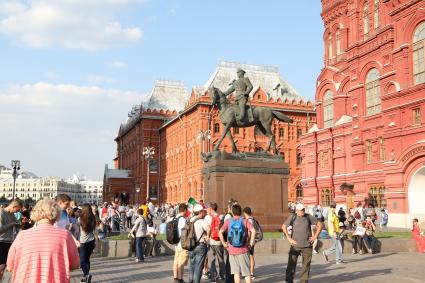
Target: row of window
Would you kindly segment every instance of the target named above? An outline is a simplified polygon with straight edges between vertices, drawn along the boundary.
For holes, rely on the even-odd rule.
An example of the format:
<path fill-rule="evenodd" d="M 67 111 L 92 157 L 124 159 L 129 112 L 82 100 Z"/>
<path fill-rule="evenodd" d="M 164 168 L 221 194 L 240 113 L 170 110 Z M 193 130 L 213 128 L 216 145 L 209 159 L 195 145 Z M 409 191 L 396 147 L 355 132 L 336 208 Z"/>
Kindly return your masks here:
<path fill-rule="evenodd" d="M 290 140 L 294 139 L 294 128 L 288 128 L 288 139 Z M 282 128 L 282 127 L 278 129 L 278 134 L 279 138 L 283 139 L 285 135 L 285 128 Z M 219 134 L 220 132 L 220 125 L 219 123 L 215 123 L 214 126 L 214 132 L 215 134 Z M 297 139 L 299 139 L 303 133 L 302 130 L 303 129 L 297 129 Z M 239 134 L 239 128 L 233 128 L 233 133 L 235 134 Z M 257 135 L 262 133 L 256 128 L 255 127 Z"/>
<path fill-rule="evenodd" d="M 385 186 L 373 186 L 369 188 L 369 204 L 372 204 L 374 207 L 385 208 L 387 207 L 387 203 L 385 195 L 386 194 L 386 190 Z M 324 207 L 330 206 L 330 204 L 334 201 L 333 196 L 333 189 L 329 189 L 325 188 L 327 189 L 322 189 L 320 192 L 320 204 Z M 303 194 L 301 185 L 297 188 L 297 198 L 302 198 Z"/>

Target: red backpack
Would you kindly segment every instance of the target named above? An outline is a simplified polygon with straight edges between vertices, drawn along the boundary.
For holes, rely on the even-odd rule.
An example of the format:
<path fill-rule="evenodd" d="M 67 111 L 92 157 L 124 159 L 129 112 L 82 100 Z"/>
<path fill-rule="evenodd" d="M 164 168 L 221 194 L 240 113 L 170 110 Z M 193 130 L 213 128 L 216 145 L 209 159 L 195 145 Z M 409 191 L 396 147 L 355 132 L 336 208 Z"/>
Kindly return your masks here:
<path fill-rule="evenodd" d="M 218 214 L 214 216 L 210 216 L 212 217 L 211 224 L 211 236 L 210 236 L 212 240 L 218 241 L 220 240 L 219 235 L 219 231 L 221 227 L 221 222 L 220 217 Z"/>

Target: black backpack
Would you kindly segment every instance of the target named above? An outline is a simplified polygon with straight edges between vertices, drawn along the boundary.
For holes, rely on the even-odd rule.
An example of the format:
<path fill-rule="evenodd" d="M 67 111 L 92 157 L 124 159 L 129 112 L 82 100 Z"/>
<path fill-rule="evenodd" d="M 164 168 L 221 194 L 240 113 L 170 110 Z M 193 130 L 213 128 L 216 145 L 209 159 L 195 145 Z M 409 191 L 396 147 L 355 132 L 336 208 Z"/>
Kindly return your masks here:
<path fill-rule="evenodd" d="M 180 239 L 178 231 L 178 227 L 179 219 L 184 216 L 181 216 L 174 218 L 166 224 L 166 238 L 168 243 L 175 245 L 179 243 Z"/>
<path fill-rule="evenodd" d="M 261 227 L 258 221 L 254 218 L 252 218 L 253 224 L 253 226 L 256 232 L 255 237 L 255 242 L 259 242 L 262 241 L 263 237 L 263 232 Z"/>

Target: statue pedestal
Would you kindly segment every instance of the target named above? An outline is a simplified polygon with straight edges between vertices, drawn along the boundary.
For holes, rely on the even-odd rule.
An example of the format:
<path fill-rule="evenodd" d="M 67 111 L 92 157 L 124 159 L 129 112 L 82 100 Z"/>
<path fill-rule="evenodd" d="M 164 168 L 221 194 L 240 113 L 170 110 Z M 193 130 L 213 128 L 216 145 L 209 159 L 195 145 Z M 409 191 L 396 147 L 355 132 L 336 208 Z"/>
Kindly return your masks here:
<path fill-rule="evenodd" d="M 209 153 L 209 159 L 205 164 L 203 170 L 203 175 L 205 182 L 205 193 L 204 191 L 205 202 L 216 202 L 219 208 L 219 212 L 224 214 L 226 212 L 229 199 L 236 199 L 242 207 L 248 206 L 252 209 L 254 217 L 258 220 L 264 231 L 278 231 L 288 215 L 288 190 L 287 186 L 289 173 L 288 165 L 284 162 L 281 156 L 274 156 L 266 154 L 254 153 L 249 153 L 229 154 L 222 152 Z"/>

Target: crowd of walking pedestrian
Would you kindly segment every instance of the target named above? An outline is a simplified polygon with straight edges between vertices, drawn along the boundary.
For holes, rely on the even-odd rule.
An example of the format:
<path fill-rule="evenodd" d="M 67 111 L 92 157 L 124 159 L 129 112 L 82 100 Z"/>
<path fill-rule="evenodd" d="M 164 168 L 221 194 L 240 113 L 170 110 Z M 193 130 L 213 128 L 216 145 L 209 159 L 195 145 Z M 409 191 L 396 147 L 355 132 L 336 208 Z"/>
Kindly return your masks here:
<path fill-rule="evenodd" d="M 250 283 L 255 277 L 255 246 L 264 236 L 259 222 L 253 216 L 251 207 L 243 207 L 236 200 L 230 200 L 223 214 L 218 213 L 219 209 L 217 203 L 191 202 L 175 205 L 165 204 L 156 207 L 149 198 L 140 205 L 129 205 L 116 201 L 99 206 L 92 204 L 84 204 L 79 206 L 65 194 L 61 194 L 54 200 L 47 198 L 41 200 L 32 208 L 18 199 L 12 200 L 9 205 L 0 209 L 0 281 L 6 269 L 12 273 L 12 282 L 69 282 L 71 270 L 82 268 L 81 282 L 92 282 L 90 259 L 99 241 L 114 232 L 128 232 L 128 237 L 134 240 L 135 262 L 143 263 L 146 256 L 154 254 L 157 233 L 164 234 L 168 242 L 176 248 L 172 267 L 174 283 L 183 283 L 185 266 L 189 265 L 187 275 L 189 282 L 198 283 L 204 280 L 221 283 L 239 282 L 244 281 Z M 331 239 L 331 247 L 321 252 L 327 262 L 331 262 L 330 257 L 335 254 L 334 263 L 344 264 L 342 242 L 348 240 L 352 242 L 352 254 L 372 253 L 376 252 L 377 240 L 374 235 L 378 226 L 381 231 L 387 231 L 388 215 L 384 209 L 377 210 L 371 205 L 366 206 L 359 202 L 355 208 L 346 209 L 338 208 L 334 202 L 327 209 L 317 206 L 309 214 L 302 203 L 289 203 L 290 214 L 282 226 L 284 237 L 290 245 L 285 281 L 293 283 L 298 259 L 302 256 L 301 282 L 307 282 L 310 275 L 310 267 L 313 254 L 317 253 L 318 237 L 324 233 Z M 417 244 L 418 252 L 425 252 L 425 237 L 420 228 L 418 219 L 413 219 L 412 235 Z M 36 246 L 33 239 L 37 239 Z"/>

